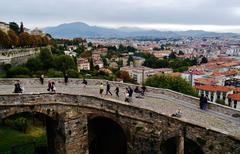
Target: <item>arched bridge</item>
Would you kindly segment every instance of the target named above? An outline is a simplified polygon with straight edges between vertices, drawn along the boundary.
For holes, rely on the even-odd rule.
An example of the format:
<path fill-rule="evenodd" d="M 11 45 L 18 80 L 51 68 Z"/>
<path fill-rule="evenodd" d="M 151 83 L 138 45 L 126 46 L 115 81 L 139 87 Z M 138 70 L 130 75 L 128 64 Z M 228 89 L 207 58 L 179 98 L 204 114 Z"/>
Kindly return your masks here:
<path fill-rule="evenodd" d="M 176 153 L 181 154 L 185 153 L 196 154 L 200 154 L 204 153 L 209 154 L 228 153 L 234 154 L 240 153 L 240 119 L 231 115 L 239 115 L 240 111 L 216 104 L 210 104 L 208 111 L 202 111 L 198 109 L 198 99 L 168 90 L 147 87 L 148 90 L 144 98 L 133 98 L 133 103 L 127 103 L 123 101 L 123 94 L 125 87 L 134 85 L 125 84 L 116 82 L 110 82 L 112 93 L 116 86 L 120 86 L 120 98 L 113 96 L 105 96 L 101 97 L 98 93 L 100 82 L 107 82 L 102 80 L 88 80 L 89 85 L 85 87 L 80 83 L 83 81 L 76 79 L 70 79 L 67 85 L 64 84 L 62 79 L 45 79 L 45 84 L 41 85 L 38 79 L 1 79 L 0 82 L 0 115 L 1 121 L 10 116 L 25 113 L 29 113 L 33 115 L 42 115 L 46 118 L 47 130 L 49 153 L 70 154 L 84 154 L 86 153 L 95 154 L 161 154 Z M 25 90 L 23 94 L 12 94 L 14 82 L 20 80 Z M 57 88 L 57 93 L 47 93 L 47 80 L 54 80 Z M 175 112 L 180 107 L 183 113 L 181 118 L 174 118 L 170 115 Z"/>

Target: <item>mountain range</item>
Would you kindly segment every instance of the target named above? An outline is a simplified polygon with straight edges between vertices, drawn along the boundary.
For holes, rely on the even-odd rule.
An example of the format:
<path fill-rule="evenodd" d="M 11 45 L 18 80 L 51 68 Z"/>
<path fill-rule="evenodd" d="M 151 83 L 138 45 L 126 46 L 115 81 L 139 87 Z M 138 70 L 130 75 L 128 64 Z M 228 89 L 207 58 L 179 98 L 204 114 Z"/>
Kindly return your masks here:
<path fill-rule="evenodd" d="M 200 30 L 178 31 L 169 31 L 149 30 L 145 30 L 140 28 L 134 27 L 124 27 L 113 29 L 115 28 L 107 28 L 95 26 L 91 26 L 85 23 L 81 22 L 72 22 L 74 23 L 69 23 L 63 24 L 53 27 L 48 27 L 41 29 L 46 33 L 50 33 L 53 37 L 58 38 L 74 38 L 78 37 L 91 38 L 153 38 L 151 39 L 158 38 L 171 38 L 192 37 L 223 37 L 221 36 L 230 37 L 234 37 L 238 36 L 238 34 L 230 33 L 223 33 L 209 32 Z"/>

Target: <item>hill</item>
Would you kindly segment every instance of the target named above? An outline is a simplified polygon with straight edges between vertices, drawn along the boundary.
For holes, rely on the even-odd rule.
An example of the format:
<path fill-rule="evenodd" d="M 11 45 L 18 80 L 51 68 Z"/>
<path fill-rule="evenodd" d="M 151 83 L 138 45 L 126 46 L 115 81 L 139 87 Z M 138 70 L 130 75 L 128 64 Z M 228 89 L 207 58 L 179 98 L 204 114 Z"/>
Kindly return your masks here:
<path fill-rule="evenodd" d="M 77 37 L 92 38 L 142 38 L 140 37 L 149 38 L 170 38 L 191 37 L 219 37 L 226 36 L 231 37 L 238 36 L 237 34 L 231 33 L 222 33 L 208 32 L 199 30 L 179 31 L 167 31 L 149 30 L 145 30 L 140 28 L 134 27 L 133 28 L 127 27 L 122 27 L 117 29 L 100 27 L 96 26 L 91 26 L 85 23 L 81 22 L 76 22 L 72 23 L 62 24 L 55 27 L 47 27 L 43 29 L 43 31 L 50 34 L 54 37 L 59 38 L 73 38 Z"/>

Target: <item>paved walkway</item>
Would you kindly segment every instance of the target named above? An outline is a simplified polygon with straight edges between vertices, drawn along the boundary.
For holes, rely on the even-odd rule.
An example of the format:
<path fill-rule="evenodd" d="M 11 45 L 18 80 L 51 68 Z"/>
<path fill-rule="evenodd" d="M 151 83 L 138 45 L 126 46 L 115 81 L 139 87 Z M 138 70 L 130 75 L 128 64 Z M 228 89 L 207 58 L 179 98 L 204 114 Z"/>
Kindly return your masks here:
<path fill-rule="evenodd" d="M 196 105 L 169 97 L 165 95 L 158 95 L 151 93 L 147 93 L 144 99 L 138 98 L 133 97 L 133 101 L 131 105 L 138 107 L 147 109 L 155 111 L 162 114 L 169 115 L 175 113 L 178 108 L 182 108 L 181 109 L 183 113 L 181 119 L 181 120 L 185 121 L 205 127 L 213 130 L 220 131 L 235 137 L 240 138 L 240 118 L 234 118 L 230 116 L 218 112 L 210 111 L 203 111 L 199 109 Z M 91 85 L 84 88 L 83 85 L 66 85 L 60 84 L 56 86 L 57 88 L 57 92 L 60 93 L 76 94 L 97 96 L 100 97 L 99 92 L 99 87 L 95 85 L 91 86 Z M 47 84 L 43 85 L 32 85 L 24 88 L 24 93 L 44 93 L 48 92 L 47 89 Z M 114 92 L 115 86 L 110 89 L 114 96 L 109 95 L 105 97 L 105 90 L 103 98 L 111 100 L 118 100 L 124 103 L 124 95 L 125 89 L 120 89 L 120 98 L 116 97 Z M 0 94 L 9 94 L 13 92 L 14 86 L 12 85 L 0 85 Z"/>

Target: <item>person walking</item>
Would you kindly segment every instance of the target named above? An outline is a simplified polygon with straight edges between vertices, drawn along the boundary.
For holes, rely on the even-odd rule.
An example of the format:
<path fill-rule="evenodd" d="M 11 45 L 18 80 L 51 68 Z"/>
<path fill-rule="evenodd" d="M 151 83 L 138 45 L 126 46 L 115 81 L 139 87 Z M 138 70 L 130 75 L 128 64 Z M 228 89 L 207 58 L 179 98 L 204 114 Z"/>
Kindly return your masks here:
<path fill-rule="evenodd" d="M 112 94 L 110 90 L 111 86 L 110 86 L 109 82 L 107 82 L 106 93 L 107 96 L 109 92 L 110 94 L 111 96 Z"/>
<path fill-rule="evenodd" d="M 146 91 L 146 86 L 143 85 L 141 88 L 142 90 L 142 96 L 144 96 Z"/>
<path fill-rule="evenodd" d="M 203 110 L 207 110 L 209 98 L 208 99 L 208 95 L 207 94 L 204 98 L 203 105 Z"/>
<path fill-rule="evenodd" d="M 64 81 L 66 85 L 68 82 L 68 75 L 67 72 L 64 76 Z"/>
<path fill-rule="evenodd" d="M 201 96 L 199 100 L 200 100 L 199 105 L 200 109 L 203 110 L 204 99 L 205 99 L 203 94 L 201 94 Z"/>
<path fill-rule="evenodd" d="M 131 102 L 129 100 L 129 89 L 127 87 L 126 90 L 124 94 L 125 94 L 125 100 L 123 101 L 127 102 Z"/>
<path fill-rule="evenodd" d="M 99 89 L 100 89 L 99 93 L 102 98 L 103 96 L 103 92 L 104 90 L 103 83 L 101 83 Z"/>
<path fill-rule="evenodd" d="M 84 89 L 87 85 L 87 82 L 84 78 L 82 82 L 82 84 L 84 85 Z"/>
<path fill-rule="evenodd" d="M 117 86 L 115 90 L 114 90 L 117 97 L 119 98 L 119 87 Z"/>
<path fill-rule="evenodd" d="M 48 89 L 46 90 L 51 91 L 52 83 L 51 81 L 48 81 Z"/>
<path fill-rule="evenodd" d="M 133 90 L 129 85 L 128 90 L 129 98 L 129 102 L 132 102 Z"/>
<path fill-rule="evenodd" d="M 43 73 L 40 77 L 40 81 L 43 86 L 44 83 L 44 77 Z"/>
<path fill-rule="evenodd" d="M 51 91 L 55 93 L 56 91 L 56 89 L 55 82 L 52 82 L 51 85 Z"/>

